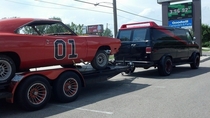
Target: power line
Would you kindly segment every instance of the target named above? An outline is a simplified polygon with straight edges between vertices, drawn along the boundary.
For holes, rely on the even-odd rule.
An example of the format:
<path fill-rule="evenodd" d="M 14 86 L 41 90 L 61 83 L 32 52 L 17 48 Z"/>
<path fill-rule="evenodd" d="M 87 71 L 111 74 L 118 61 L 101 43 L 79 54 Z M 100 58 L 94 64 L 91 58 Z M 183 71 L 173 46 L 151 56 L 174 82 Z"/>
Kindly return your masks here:
<path fill-rule="evenodd" d="M 109 14 L 113 14 L 114 13 L 108 12 L 107 12 L 96 10 L 92 10 L 84 8 L 77 7 L 73 6 L 60 4 L 56 3 L 47 2 L 40 0 L 34 0 L 37 1 L 44 2 L 50 4 L 58 5 L 61 6 L 70 7 L 75 9 L 79 9 L 89 11 L 101 13 Z M 28 3 L 19 2 L 11 0 L 5 0 L 5 1 L 14 3 L 19 4 L 31 6 L 43 8 L 57 9 L 61 9 L 66 10 L 68 9 L 60 8 L 50 7 L 37 5 L 27 4 Z M 122 18 L 123 18 L 130 20 L 134 20 L 120 15 L 116 15 Z"/>
<path fill-rule="evenodd" d="M 97 12 L 101 13 L 112 14 L 111 12 L 107 12 L 95 10 L 92 10 L 84 8 L 76 7 L 67 5 L 57 4 L 59 3 L 54 3 L 56 5 L 68 7 L 72 7 L 72 8 L 84 10 Z M 32 6 L 44 8 L 58 9 L 64 9 L 62 8 L 48 7 L 44 6 L 34 5 L 20 2 L 18 2 L 10 0 L 6 0 L 7 2 L 11 2 L 19 4 L 27 5 Z M 44 2 L 50 4 L 54 4 L 50 2 L 47 2 L 39 0 L 34 0 L 37 1 Z"/>
<path fill-rule="evenodd" d="M 125 13 L 137 16 L 148 19 L 160 22 L 161 22 L 163 21 L 152 18 L 140 15 L 130 12 L 120 9 L 117 8 L 117 10 Z M 114 8 L 109 6 L 103 5 L 98 4 L 100 3 L 92 3 L 80 0 L 74 0 L 76 1 L 85 3 L 90 4 L 97 6 L 105 7 L 108 8 L 112 8 L 112 9 Z"/>

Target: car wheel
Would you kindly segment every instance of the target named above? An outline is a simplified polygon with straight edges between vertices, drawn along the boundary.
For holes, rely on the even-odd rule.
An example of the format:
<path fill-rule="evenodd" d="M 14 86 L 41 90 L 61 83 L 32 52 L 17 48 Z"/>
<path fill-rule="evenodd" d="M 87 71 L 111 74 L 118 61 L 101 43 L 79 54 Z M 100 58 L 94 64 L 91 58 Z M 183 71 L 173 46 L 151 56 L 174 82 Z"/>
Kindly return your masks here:
<path fill-rule="evenodd" d="M 197 54 L 193 57 L 192 62 L 190 65 L 192 69 L 198 69 L 200 64 L 200 56 Z"/>
<path fill-rule="evenodd" d="M 102 50 L 101 50 L 97 51 L 97 52 L 94 58 L 91 62 L 91 64 L 93 68 L 101 70 L 101 69 L 105 69 L 107 67 L 109 59 L 108 60 L 108 56 L 106 52 Z"/>
<path fill-rule="evenodd" d="M 10 81 L 14 76 L 16 72 L 16 67 L 14 61 L 9 57 L 5 55 L 0 55 L 0 84 L 8 84 Z"/>
<path fill-rule="evenodd" d="M 65 72 L 61 74 L 55 81 L 53 85 L 53 91 L 55 99 L 59 101 L 60 102 L 61 102 L 65 103 L 74 101 L 78 96 L 81 90 L 81 82 L 80 78 L 76 73 L 72 72 Z"/>
<path fill-rule="evenodd" d="M 31 76 L 27 78 L 24 79 L 20 84 L 17 90 L 17 95 L 16 93 L 17 101 L 19 104 L 23 109 L 32 111 L 41 109 L 42 108 L 47 104 L 50 99 L 51 95 L 51 91 L 49 82 L 43 77 L 42 76 L 34 75 L 36 76 Z"/>
<path fill-rule="evenodd" d="M 173 65 L 172 61 L 170 57 L 165 57 L 164 59 L 163 57 L 158 66 L 158 71 L 160 75 L 166 76 L 170 75 L 173 67 Z"/>

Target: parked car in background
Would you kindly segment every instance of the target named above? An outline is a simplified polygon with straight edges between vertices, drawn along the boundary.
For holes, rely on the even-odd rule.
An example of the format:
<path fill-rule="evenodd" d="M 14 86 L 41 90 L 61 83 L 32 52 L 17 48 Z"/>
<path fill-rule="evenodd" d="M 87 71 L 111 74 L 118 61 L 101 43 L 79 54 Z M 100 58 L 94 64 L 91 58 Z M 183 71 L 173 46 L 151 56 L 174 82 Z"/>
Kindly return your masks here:
<path fill-rule="evenodd" d="M 200 61 L 200 56 L 199 47 L 190 33 L 187 29 L 168 27 L 159 26 L 154 22 L 138 22 L 140 23 L 123 24 L 119 30 L 117 38 L 121 40 L 121 46 L 118 52 L 114 56 L 116 62 L 121 63 L 126 63 L 133 62 L 135 67 L 142 67 L 146 69 L 153 67 L 158 67 L 159 75 L 170 75 L 173 67 L 177 65 L 189 63 L 192 69 L 198 69 Z M 134 67 L 132 71 L 136 70 Z"/>
<path fill-rule="evenodd" d="M 26 71 L 32 68 L 47 66 L 58 65 L 65 67 L 72 67 L 74 63 L 86 62 L 90 62 L 94 69 L 103 69 L 107 67 L 108 61 L 108 56 L 115 54 L 118 50 L 121 44 L 120 40 L 114 38 L 94 36 L 79 36 L 76 34 L 68 27 L 60 21 L 56 20 L 45 19 L 23 18 L 12 18 L 10 19 L 4 19 L 0 20 L 0 84 L 4 84 L 9 82 L 16 72 Z"/>

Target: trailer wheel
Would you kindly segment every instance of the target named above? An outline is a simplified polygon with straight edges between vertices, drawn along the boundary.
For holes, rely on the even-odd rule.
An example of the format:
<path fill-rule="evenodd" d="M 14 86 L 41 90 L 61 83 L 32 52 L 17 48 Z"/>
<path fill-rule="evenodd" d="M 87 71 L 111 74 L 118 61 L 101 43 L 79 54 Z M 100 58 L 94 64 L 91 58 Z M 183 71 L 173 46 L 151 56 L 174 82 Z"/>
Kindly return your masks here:
<path fill-rule="evenodd" d="M 6 84 L 10 82 L 10 81 L 14 76 L 16 71 L 16 67 L 14 61 L 9 57 L 5 55 L 0 55 L 0 83 Z"/>
<path fill-rule="evenodd" d="M 81 90 L 81 82 L 80 78 L 76 73 L 72 72 L 68 72 L 70 71 L 66 72 L 65 72 L 60 75 L 55 81 L 53 85 L 53 91 L 55 99 L 59 101 L 60 102 L 65 103 L 74 101 L 78 96 Z"/>
<path fill-rule="evenodd" d="M 47 104 L 50 99 L 51 95 L 51 91 L 49 82 L 43 77 L 41 76 L 36 75 L 26 78 L 21 82 L 18 88 L 16 96 L 17 97 L 17 101 L 19 104 L 23 109 L 32 111 L 41 109 L 42 108 Z"/>
<path fill-rule="evenodd" d="M 107 67 L 109 60 L 107 53 L 103 50 L 98 50 L 94 58 L 91 62 L 92 67 L 96 69 L 100 69 L 98 70 L 105 69 Z"/>

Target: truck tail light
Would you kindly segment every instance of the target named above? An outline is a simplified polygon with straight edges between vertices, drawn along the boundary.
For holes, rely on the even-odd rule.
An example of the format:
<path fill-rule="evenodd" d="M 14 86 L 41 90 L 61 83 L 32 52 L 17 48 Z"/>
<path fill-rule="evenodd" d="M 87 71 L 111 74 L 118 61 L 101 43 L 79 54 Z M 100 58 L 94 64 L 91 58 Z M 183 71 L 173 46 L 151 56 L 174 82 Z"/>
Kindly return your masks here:
<path fill-rule="evenodd" d="M 146 54 L 150 54 L 152 50 L 151 47 L 146 47 Z"/>

